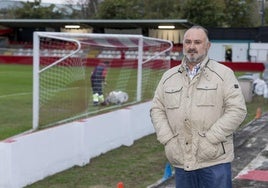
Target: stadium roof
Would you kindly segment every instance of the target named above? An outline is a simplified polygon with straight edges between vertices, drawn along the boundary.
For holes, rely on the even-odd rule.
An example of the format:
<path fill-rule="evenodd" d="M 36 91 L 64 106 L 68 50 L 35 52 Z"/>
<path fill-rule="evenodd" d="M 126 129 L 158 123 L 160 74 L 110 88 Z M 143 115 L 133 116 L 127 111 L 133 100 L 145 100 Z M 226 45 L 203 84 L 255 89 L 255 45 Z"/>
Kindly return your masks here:
<path fill-rule="evenodd" d="M 110 20 L 92 19 L 87 20 L 85 19 L 0 19 L 0 25 L 12 28 L 18 28 L 23 27 L 23 28 L 27 27 L 32 28 L 40 28 L 44 27 L 57 28 L 63 27 L 68 24 L 68 25 L 72 24 L 77 25 L 79 25 L 83 27 L 102 28 L 112 28 L 116 29 L 135 28 L 148 28 L 157 29 L 159 25 L 171 25 L 175 26 L 176 29 L 184 29 L 188 28 L 194 24 L 190 23 L 187 19 L 164 19 L 136 20 L 129 20 L 125 19 L 119 20 L 108 19 Z"/>

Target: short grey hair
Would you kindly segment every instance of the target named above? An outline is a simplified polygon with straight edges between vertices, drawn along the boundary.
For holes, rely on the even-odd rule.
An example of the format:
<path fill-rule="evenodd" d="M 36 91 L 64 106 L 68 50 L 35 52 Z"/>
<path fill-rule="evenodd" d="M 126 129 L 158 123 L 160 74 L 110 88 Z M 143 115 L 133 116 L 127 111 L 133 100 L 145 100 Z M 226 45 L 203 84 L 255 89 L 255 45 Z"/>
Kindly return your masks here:
<path fill-rule="evenodd" d="M 208 31 L 207 29 L 200 25 L 193 25 L 193 26 L 187 29 L 184 34 L 189 30 L 192 29 L 199 29 L 203 30 L 207 38 L 207 42 L 209 42 Z"/>
<path fill-rule="evenodd" d="M 188 30 L 191 29 L 199 29 L 203 30 L 207 37 L 208 41 L 209 41 L 209 37 L 208 30 L 202 26 L 198 25 L 193 25 L 193 26 L 188 29 Z"/>

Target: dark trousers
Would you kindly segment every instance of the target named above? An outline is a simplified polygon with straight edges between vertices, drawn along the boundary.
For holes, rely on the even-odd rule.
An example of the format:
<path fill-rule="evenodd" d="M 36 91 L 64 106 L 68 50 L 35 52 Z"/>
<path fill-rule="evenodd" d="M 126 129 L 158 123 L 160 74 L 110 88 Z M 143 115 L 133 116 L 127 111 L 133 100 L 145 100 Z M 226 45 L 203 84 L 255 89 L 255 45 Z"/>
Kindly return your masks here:
<path fill-rule="evenodd" d="M 191 171 L 186 171 L 182 169 L 178 168 L 175 168 L 175 174 L 176 188 L 232 188 L 231 166 L 231 164 L 229 163 L 223 163 L 225 164 L 221 164 L 213 166 L 195 170 Z"/>
<path fill-rule="evenodd" d="M 102 81 L 98 79 L 91 79 L 91 83 L 93 94 L 99 93 L 97 94 L 101 95 L 103 94 L 102 84 Z"/>

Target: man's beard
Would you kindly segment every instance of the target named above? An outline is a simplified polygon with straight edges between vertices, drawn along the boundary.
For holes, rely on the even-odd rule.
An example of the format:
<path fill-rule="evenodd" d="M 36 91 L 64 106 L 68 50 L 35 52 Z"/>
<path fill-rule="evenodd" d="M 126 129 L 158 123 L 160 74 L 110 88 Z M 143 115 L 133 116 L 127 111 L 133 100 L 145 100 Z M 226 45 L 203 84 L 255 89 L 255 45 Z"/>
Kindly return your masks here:
<path fill-rule="evenodd" d="M 206 53 L 198 56 L 196 57 L 189 55 L 189 53 L 197 53 L 197 52 L 193 50 L 189 50 L 186 54 L 184 51 L 184 54 L 186 58 L 187 62 L 195 63 L 199 63 L 206 57 Z"/>

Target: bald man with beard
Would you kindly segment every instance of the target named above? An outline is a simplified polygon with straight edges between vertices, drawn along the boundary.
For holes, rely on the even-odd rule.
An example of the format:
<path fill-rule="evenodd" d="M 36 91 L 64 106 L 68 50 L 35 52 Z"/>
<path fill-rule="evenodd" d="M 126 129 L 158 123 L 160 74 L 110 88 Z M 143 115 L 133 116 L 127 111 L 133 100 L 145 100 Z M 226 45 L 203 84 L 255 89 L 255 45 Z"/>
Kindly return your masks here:
<path fill-rule="evenodd" d="M 166 71 L 163 75 L 156 89 L 150 112 L 152 122 L 155 129 L 158 141 L 164 145 L 166 157 L 175 169 L 175 174 L 176 188 L 232 188 L 231 162 L 234 158 L 233 134 L 243 121 L 247 113 L 245 102 L 242 92 L 237 79 L 231 69 L 209 58 L 208 53 L 211 44 L 209 40 L 207 30 L 201 26 L 193 26 L 185 32 L 183 42 L 183 51 L 184 57 L 181 64 Z"/>

